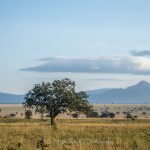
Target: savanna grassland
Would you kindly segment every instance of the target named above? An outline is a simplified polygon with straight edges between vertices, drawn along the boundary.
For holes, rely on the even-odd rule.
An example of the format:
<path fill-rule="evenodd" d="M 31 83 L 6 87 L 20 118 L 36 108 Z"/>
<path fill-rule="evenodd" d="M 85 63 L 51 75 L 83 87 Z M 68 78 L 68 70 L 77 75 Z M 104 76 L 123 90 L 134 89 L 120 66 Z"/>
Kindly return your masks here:
<path fill-rule="evenodd" d="M 121 105 L 113 104 L 111 105 L 95 105 L 94 108 L 100 113 L 105 110 L 110 111 L 116 114 L 115 118 L 111 119 L 109 118 L 105 119 L 99 118 L 81 118 L 77 119 L 69 118 L 65 116 L 56 118 L 56 126 L 52 127 L 50 125 L 50 119 L 46 117 L 42 120 L 38 114 L 33 113 L 32 119 L 28 120 L 24 119 L 24 115 L 20 115 L 24 113 L 24 108 L 20 105 L 0 105 L 1 110 L 0 115 L 0 150 L 63 150 L 150 150 L 150 115 L 150 105 L 146 104 L 132 105 Z M 128 112 L 128 111 L 135 115 L 139 116 L 135 120 L 129 119 L 125 119 L 122 112 Z M 9 114 L 15 114 L 15 117 L 10 117 Z"/>
<path fill-rule="evenodd" d="M 94 105 L 94 109 L 100 114 L 102 113 L 100 112 L 107 111 L 105 110 L 112 112 L 116 114 L 115 118 L 124 118 L 124 112 L 129 112 L 133 114 L 131 115 L 135 115 L 139 118 L 150 118 L 150 104 L 96 104 L 98 105 Z M 0 104 L 0 110 L 1 108 L 0 116 L 9 116 L 11 114 L 15 114 L 15 117 L 18 118 L 24 118 L 24 110 L 26 109 L 24 109 L 22 104 Z M 33 118 L 40 118 L 40 116 L 37 112 L 36 114 L 33 110 L 32 117 Z M 59 115 L 61 119 L 62 118 L 70 118 L 70 116 L 63 115 Z M 23 115 L 21 115 L 22 113 Z"/>
<path fill-rule="evenodd" d="M 111 149 L 118 150 L 150 150 L 150 119 L 138 119 L 134 120 L 120 119 L 77 119 L 56 119 L 57 126 L 52 128 L 49 123 L 48 119 L 43 120 L 39 119 L 33 119 L 29 120 L 21 119 L 10 119 L 1 118 L 0 123 L 0 150 L 34 150 L 38 149 L 53 150 L 113 150 Z"/>

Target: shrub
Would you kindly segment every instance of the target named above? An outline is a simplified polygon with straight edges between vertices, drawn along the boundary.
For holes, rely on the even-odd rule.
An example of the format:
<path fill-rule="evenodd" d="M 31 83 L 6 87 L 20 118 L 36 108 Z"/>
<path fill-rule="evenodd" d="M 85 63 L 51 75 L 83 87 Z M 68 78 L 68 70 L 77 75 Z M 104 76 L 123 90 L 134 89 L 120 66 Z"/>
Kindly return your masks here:
<path fill-rule="evenodd" d="M 114 117 L 115 119 L 115 113 L 110 112 L 109 115 L 109 117 L 113 119 Z"/>
<path fill-rule="evenodd" d="M 115 118 L 115 114 L 111 112 L 105 111 L 106 112 L 101 112 L 100 118 Z"/>
<path fill-rule="evenodd" d="M 98 118 L 99 116 L 98 112 L 94 111 L 92 111 L 88 113 L 87 117 L 90 118 Z"/>
<path fill-rule="evenodd" d="M 78 113 L 74 113 L 70 115 L 74 118 L 78 118 L 79 116 L 79 114 Z"/>
<path fill-rule="evenodd" d="M 119 113 L 121 112 L 116 112 L 117 115 L 121 114 Z"/>
<path fill-rule="evenodd" d="M 40 148 L 42 150 L 46 149 L 44 148 L 47 147 L 49 146 L 46 144 L 45 145 L 45 141 L 44 137 L 40 137 L 37 141 L 36 144 L 36 148 Z"/>
<path fill-rule="evenodd" d="M 126 119 L 130 119 L 135 120 L 134 115 L 133 117 L 131 113 L 127 113 L 125 117 Z"/>
<path fill-rule="evenodd" d="M 17 115 L 13 114 L 8 115 L 11 117 L 15 117 Z"/>
<path fill-rule="evenodd" d="M 142 112 L 142 115 L 146 116 L 147 113 L 146 112 Z"/>
<path fill-rule="evenodd" d="M 31 120 L 32 112 L 31 110 L 30 110 L 26 110 L 25 113 L 25 118 L 29 120 L 30 118 Z"/>
<path fill-rule="evenodd" d="M 133 116 L 135 119 L 139 117 L 136 115 Z"/>

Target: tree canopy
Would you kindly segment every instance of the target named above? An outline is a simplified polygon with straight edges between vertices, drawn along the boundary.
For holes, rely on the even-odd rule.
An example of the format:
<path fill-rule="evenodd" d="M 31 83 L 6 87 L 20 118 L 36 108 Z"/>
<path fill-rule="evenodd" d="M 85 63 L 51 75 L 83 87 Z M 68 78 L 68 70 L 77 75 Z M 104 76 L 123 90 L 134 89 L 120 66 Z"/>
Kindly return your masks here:
<path fill-rule="evenodd" d="M 92 106 L 89 103 L 87 99 L 88 97 L 86 93 L 84 92 L 75 92 L 75 82 L 67 78 L 60 80 L 56 80 L 51 83 L 49 82 L 46 83 L 44 82 L 40 84 L 36 84 L 25 96 L 25 104 L 24 102 L 25 107 L 31 108 L 35 108 L 37 112 L 41 113 L 41 109 L 46 111 L 46 113 L 48 113 L 51 118 L 51 125 L 55 124 L 54 123 L 54 120 L 55 118 L 58 114 L 67 112 L 68 113 L 72 112 L 77 113 L 81 113 L 88 114 L 88 112 L 92 110 Z"/>

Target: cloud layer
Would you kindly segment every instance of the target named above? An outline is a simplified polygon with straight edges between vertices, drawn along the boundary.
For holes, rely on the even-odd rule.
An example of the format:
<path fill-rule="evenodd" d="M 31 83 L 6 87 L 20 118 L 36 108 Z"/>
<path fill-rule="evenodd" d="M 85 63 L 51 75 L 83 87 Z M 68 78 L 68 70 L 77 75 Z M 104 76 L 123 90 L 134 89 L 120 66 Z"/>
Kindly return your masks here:
<path fill-rule="evenodd" d="M 131 50 L 130 53 L 132 56 L 150 56 L 150 50 Z"/>
<path fill-rule="evenodd" d="M 82 73 L 110 73 L 129 74 L 138 74 L 149 75 L 150 73 L 150 59 L 142 57 L 131 57 L 133 56 L 128 57 L 114 56 L 110 56 L 108 57 L 86 58 L 74 58 L 56 57 L 52 57 L 40 59 L 43 63 L 43 64 L 31 67 L 23 68 L 19 70 L 24 71 L 44 72 L 63 72 Z"/>

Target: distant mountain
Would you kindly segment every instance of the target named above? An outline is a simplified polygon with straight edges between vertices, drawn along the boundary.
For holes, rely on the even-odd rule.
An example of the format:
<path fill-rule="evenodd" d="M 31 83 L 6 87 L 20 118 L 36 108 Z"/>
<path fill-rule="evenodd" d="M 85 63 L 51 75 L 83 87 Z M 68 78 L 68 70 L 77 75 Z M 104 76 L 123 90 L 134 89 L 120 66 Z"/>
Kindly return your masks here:
<path fill-rule="evenodd" d="M 115 89 L 117 88 L 112 89 L 108 88 L 103 89 L 99 89 L 95 90 L 87 91 L 87 93 L 89 96 L 89 101 L 92 103 L 98 103 L 96 104 L 105 103 L 103 104 L 112 103 L 117 103 L 121 104 L 126 103 L 150 103 L 150 85 L 149 83 L 145 81 L 142 81 L 137 84 L 126 88 L 125 89 L 121 88 Z M 4 93 L 0 93 L 0 104 L 18 104 L 22 103 L 24 99 L 24 95 L 19 95 Z"/>
<path fill-rule="evenodd" d="M 0 93 L 0 104 L 18 104 L 22 103 L 24 99 L 24 95 L 19 95 L 4 93 Z"/>
<path fill-rule="evenodd" d="M 91 102 L 96 103 L 97 103 L 98 98 L 103 94 L 112 89 L 106 88 L 102 89 L 98 89 L 94 90 L 86 91 L 87 95 L 89 95 L 89 98 Z"/>
<path fill-rule="evenodd" d="M 150 103 L 150 85 L 149 83 L 145 81 L 142 81 L 137 84 L 133 86 L 128 87 L 124 89 L 121 88 L 117 89 L 102 89 L 90 91 L 87 91 L 87 93 L 89 96 L 89 98 L 90 102 L 95 103 Z"/>

